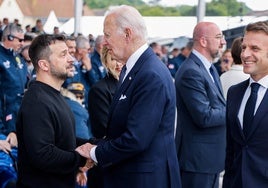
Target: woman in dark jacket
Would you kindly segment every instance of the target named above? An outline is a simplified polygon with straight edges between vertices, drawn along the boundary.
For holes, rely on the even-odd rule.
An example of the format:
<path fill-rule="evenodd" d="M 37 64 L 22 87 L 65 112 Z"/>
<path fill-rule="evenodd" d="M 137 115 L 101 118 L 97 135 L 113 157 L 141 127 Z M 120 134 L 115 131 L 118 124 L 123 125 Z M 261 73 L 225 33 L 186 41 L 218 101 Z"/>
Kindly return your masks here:
<path fill-rule="evenodd" d="M 112 59 L 108 49 L 105 46 L 102 51 L 101 58 L 102 62 L 104 66 L 107 70 L 107 75 L 102 79 L 92 86 L 89 92 L 88 99 L 88 109 L 90 116 L 91 124 L 91 128 L 93 136 L 97 139 L 103 138 L 106 134 L 106 131 L 110 106 L 114 95 L 118 85 L 119 76 L 122 68 L 122 63 L 117 62 L 117 61 Z M 99 188 L 103 188 L 102 174 L 100 169 L 96 166 L 88 171 L 88 187 Z"/>
<path fill-rule="evenodd" d="M 94 137 L 97 138 L 101 138 L 106 135 L 105 134 L 107 124 L 110 105 L 114 94 L 116 90 L 119 78 L 119 76 L 122 66 L 122 64 L 114 60 L 112 60 L 108 49 L 104 47 L 103 49 L 101 58 L 102 62 L 107 69 L 107 75 L 102 79 L 95 84 L 93 86 L 90 90 L 88 100 L 89 98 L 88 109 L 89 113 L 91 117 L 92 132 Z"/>

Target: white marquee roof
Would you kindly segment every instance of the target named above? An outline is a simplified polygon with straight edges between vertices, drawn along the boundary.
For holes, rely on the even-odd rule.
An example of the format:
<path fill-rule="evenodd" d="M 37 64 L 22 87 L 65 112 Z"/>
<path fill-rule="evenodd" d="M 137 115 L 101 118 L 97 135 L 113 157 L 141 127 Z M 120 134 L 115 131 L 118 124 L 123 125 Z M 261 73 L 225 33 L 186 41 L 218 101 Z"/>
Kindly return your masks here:
<path fill-rule="evenodd" d="M 192 37 L 193 29 L 197 22 L 196 17 L 144 17 L 145 21 L 147 25 L 148 32 L 148 36 L 151 38 L 159 37 L 164 38 L 175 38 L 181 36 Z M 246 17 L 205 17 L 203 21 L 209 21 L 217 23 L 221 30 L 224 30 L 246 25 L 251 22 L 262 20 L 268 20 L 268 16 L 258 17 L 248 16 Z M 81 33 L 86 36 L 91 33 L 95 36 L 100 35 L 98 34 L 103 34 L 103 26 L 104 16 L 85 16 L 81 18 Z M 65 33 L 70 34 L 74 32 L 74 17 L 69 20 L 60 27 L 60 32 L 64 31 Z"/>

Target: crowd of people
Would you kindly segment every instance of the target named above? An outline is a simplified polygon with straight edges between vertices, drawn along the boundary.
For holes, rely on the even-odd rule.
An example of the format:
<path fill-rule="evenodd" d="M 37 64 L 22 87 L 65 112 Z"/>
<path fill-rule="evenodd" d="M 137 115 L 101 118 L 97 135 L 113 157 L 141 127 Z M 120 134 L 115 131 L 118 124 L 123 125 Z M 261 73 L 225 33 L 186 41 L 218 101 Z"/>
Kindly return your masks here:
<path fill-rule="evenodd" d="M 122 5 L 112 9 L 106 14 L 103 25 L 103 35 L 96 36 L 68 35 L 60 32 L 56 26 L 52 35 L 44 32 L 41 20 L 37 19 L 35 27 L 26 26 L 24 31 L 17 20 L 10 24 L 6 17 L 0 25 L 1 44 L 0 49 L 0 188 L 42 187 L 99 188 L 152 188 L 250 188 L 255 187 L 264 188 L 268 186 L 267 172 L 268 150 L 266 142 L 268 138 L 267 118 L 268 56 L 268 20 L 248 24 L 245 28 L 244 36 L 237 37 L 233 42 L 230 49 L 226 49 L 226 42 L 222 32 L 217 24 L 212 22 L 200 22 L 195 25 L 192 39 L 181 48 L 171 48 L 154 42 L 147 44 L 147 28 L 142 16 L 134 7 Z"/>

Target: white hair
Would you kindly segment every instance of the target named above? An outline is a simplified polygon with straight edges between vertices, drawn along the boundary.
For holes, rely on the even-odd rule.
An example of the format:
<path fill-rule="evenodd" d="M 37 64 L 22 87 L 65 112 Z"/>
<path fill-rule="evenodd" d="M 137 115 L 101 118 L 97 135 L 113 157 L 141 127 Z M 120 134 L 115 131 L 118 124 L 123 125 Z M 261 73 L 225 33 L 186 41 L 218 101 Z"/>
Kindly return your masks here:
<path fill-rule="evenodd" d="M 117 27 L 122 29 L 118 32 L 120 32 L 124 31 L 125 28 L 131 28 L 135 35 L 141 39 L 144 40 L 148 39 L 147 38 L 147 30 L 145 22 L 142 16 L 139 12 L 138 10 L 133 7 L 126 5 L 119 5 L 121 6 L 116 6 L 112 7 L 106 12 L 105 16 L 112 15 L 110 14 L 115 14 L 117 19 L 116 20 Z"/>

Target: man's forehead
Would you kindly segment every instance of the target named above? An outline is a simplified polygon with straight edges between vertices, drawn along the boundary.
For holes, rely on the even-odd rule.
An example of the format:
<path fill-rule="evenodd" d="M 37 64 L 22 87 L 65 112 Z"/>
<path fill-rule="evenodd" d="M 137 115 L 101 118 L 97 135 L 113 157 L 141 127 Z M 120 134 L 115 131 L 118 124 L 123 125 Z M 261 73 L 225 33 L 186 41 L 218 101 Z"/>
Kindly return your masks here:
<path fill-rule="evenodd" d="M 65 42 L 63 41 L 56 40 L 55 43 L 50 44 L 50 48 L 57 49 L 58 48 L 62 50 L 62 51 L 66 49 L 68 49 L 68 48 Z"/>
<path fill-rule="evenodd" d="M 14 32 L 13 35 L 16 36 L 20 36 L 18 37 L 22 38 L 24 37 L 24 33 L 18 32 Z"/>

